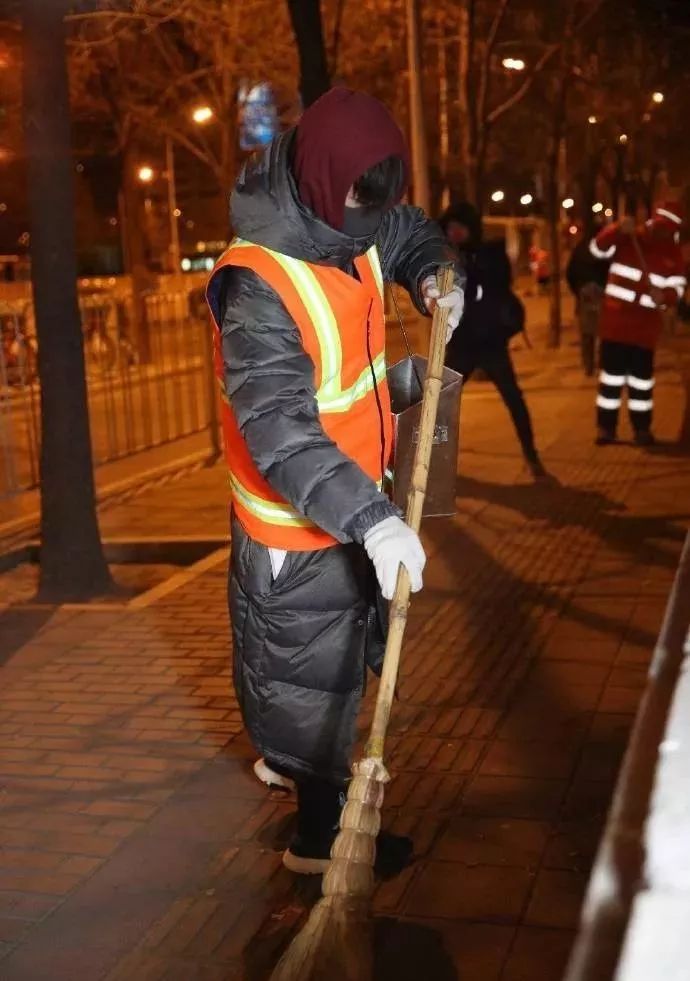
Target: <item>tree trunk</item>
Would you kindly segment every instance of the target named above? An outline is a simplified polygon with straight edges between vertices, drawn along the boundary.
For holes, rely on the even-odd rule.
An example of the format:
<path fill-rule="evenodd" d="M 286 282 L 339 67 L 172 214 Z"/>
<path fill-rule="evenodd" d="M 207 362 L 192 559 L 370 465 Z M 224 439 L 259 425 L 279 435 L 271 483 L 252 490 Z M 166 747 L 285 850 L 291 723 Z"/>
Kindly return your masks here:
<path fill-rule="evenodd" d="M 410 138 L 412 153 L 412 180 L 414 203 L 429 214 L 430 208 L 430 192 L 427 147 L 427 138 L 425 122 L 420 49 L 418 0 L 406 0 L 407 49 L 408 63 L 408 77 L 410 108 Z"/>
<path fill-rule="evenodd" d="M 477 143 L 477 116 L 475 71 L 476 0 L 469 0 L 460 7 L 458 67 L 458 99 L 460 112 L 461 154 L 463 173 L 463 192 L 465 199 L 481 210 L 478 150 Z"/>
<path fill-rule="evenodd" d="M 300 91 L 304 108 L 308 107 L 331 87 L 327 56 L 324 42 L 320 0 L 288 0 L 288 8 L 298 50 L 300 70 Z"/>
<path fill-rule="evenodd" d="M 551 258 L 550 308 L 549 327 L 549 347 L 556 348 L 560 347 L 562 326 L 561 293 L 561 251 L 560 218 L 559 169 L 560 141 L 554 133 L 553 141 L 554 148 L 550 149 L 548 158 L 547 201 L 549 229 L 549 250 Z"/>
<path fill-rule="evenodd" d="M 440 28 L 441 36 L 438 45 L 439 110 L 439 148 L 441 183 L 440 212 L 446 211 L 450 203 L 449 172 L 449 117 L 448 94 L 448 77 L 445 41 L 443 30 L 444 26 L 441 21 Z"/>
<path fill-rule="evenodd" d="M 86 391 L 82 332 L 76 290 L 74 166 L 70 138 L 69 101 L 63 19 L 69 0 L 24 0 L 23 6 L 23 69 L 25 140 L 28 164 L 32 283 L 39 347 L 42 441 L 40 467 L 41 489 L 41 597 L 50 601 L 83 600 L 106 591 L 112 585 L 98 531 Z"/>

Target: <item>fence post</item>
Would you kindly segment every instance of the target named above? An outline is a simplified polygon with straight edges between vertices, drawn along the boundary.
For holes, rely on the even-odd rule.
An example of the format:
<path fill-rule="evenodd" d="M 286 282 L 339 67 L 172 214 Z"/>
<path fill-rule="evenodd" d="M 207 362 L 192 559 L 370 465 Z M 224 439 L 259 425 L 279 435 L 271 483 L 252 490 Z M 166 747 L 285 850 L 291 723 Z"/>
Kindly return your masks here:
<path fill-rule="evenodd" d="M 222 453 L 222 448 L 220 434 L 220 423 L 218 409 L 218 385 L 215 374 L 214 357 L 210 319 L 205 316 L 201 321 L 202 341 L 204 364 L 204 376 L 206 380 L 211 449 L 212 453 L 209 462 L 214 462 L 219 459 Z"/>

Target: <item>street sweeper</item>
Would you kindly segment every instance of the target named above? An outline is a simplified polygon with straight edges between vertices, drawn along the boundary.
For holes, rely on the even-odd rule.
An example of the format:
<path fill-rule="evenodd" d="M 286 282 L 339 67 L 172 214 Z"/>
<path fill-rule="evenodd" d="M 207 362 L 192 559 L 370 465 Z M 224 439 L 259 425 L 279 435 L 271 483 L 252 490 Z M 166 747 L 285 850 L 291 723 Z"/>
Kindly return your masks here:
<path fill-rule="evenodd" d="M 652 430 L 654 375 L 654 353 L 662 332 L 664 309 L 675 307 L 683 296 L 687 283 L 682 252 L 678 240 L 683 219 L 682 209 L 676 201 L 659 203 L 644 226 L 638 229 L 630 216 L 601 230 L 589 246 L 594 258 L 610 262 L 599 325 L 601 341 L 599 387 L 597 397 L 597 445 L 604 445 L 616 442 L 619 412 L 623 402 L 623 389 L 627 387 L 627 406 L 636 444 L 643 446 L 653 445 L 655 440 Z"/>
<path fill-rule="evenodd" d="M 400 205 L 408 184 L 408 153 L 403 134 L 384 106 L 373 98 L 338 86 L 306 110 L 296 128 L 279 136 L 264 153 L 246 163 L 231 198 L 231 223 L 236 236 L 210 276 L 207 294 L 214 324 L 216 373 L 221 387 L 224 446 L 230 474 L 232 548 L 228 591 L 233 634 L 235 688 L 247 730 L 262 760 L 264 778 L 294 782 L 297 798 L 297 832 L 283 859 L 294 872 L 319 873 L 326 869 L 349 776 L 357 716 L 368 666 L 376 671 L 383 652 L 387 600 L 392 596 L 400 564 L 407 569 L 413 591 L 421 589 L 425 556 L 421 541 L 381 489 L 392 450 L 392 420 L 386 376 L 383 288 L 391 280 L 407 289 L 419 312 L 429 313 L 438 299 L 448 310 L 449 330 L 456 328 L 463 312 L 463 273 L 457 267 L 454 288 L 440 300 L 436 272 L 455 264 L 441 231 L 419 209 Z M 382 832 L 376 845 L 382 862 L 403 862 L 412 844 Z"/>

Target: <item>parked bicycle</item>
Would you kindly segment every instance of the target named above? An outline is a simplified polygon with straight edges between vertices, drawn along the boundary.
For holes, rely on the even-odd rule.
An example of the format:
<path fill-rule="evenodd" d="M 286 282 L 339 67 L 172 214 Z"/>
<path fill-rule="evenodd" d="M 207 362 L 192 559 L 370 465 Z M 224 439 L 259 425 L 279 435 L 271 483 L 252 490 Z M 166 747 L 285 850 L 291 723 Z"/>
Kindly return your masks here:
<path fill-rule="evenodd" d="M 37 346 L 35 340 L 27 332 L 27 319 L 26 310 L 23 314 L 9 307 L 0 306 L 0 334 L 1 338 L 0 357 L 0 384 L 17 388 L 31 385 L 37 378 Z"/>
<path fill-rule="evenodd" d="M 100 296 L 83 296 L 80 300 L 80 305 L 84 338 L 84 350 L 87 369 L 101 375 L 111 373 L 119 367 L 130 368 L 139 362 L 134 346 L 125 333 L 115 303 Z"/>

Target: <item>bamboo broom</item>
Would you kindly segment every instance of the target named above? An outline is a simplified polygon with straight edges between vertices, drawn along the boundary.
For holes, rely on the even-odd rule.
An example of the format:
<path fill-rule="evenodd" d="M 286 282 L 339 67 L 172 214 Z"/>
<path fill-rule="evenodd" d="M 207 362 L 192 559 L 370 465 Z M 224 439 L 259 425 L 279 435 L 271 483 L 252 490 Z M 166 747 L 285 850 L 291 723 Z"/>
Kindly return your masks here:
<path fill-rule="evenodd" d="M 401 564 L 389 616 L 389 630 L 374 716 L 363 759 L 354 764 L 346 802 L 340 821 L 340 830 L 332 848 L 330 865 L 323 878 L 323 898 L 314 906 L 305 925 L 286 951 L 271 976 L 271 981 L 367 981 L 373 977 L 373 925 L 370 913 L 370 900 L 374 885 L 375 844 L 380 827 L 385 784 L 390 779 L 383 762 L 385 740 L 397 678 L 410 594 L 410 581 L 406 570 Z M 425 380 L 419 434 L 407 503 L 406 523 L 417 532 L 420 528 L 443 373 L 448 311 L 437 306 L 433 315 L 428 366 Z M 439 274 L 439 289 L 443 297 L 453 286 L 453 269 L 444 269 Z"/>

